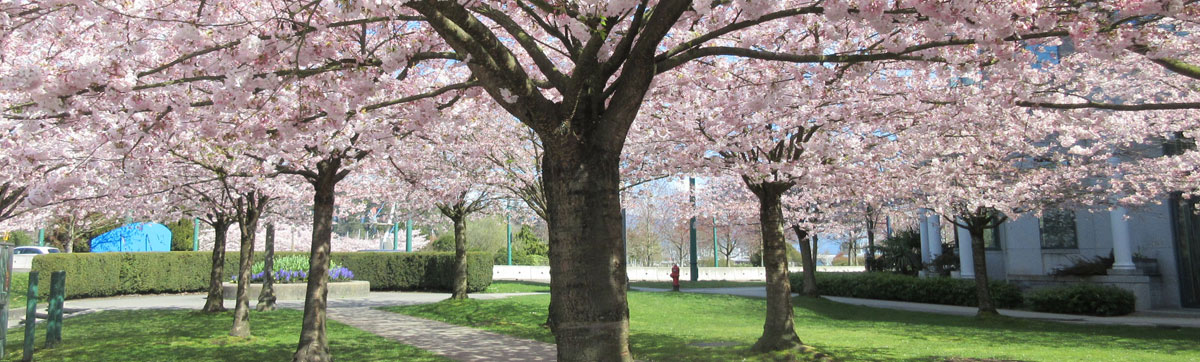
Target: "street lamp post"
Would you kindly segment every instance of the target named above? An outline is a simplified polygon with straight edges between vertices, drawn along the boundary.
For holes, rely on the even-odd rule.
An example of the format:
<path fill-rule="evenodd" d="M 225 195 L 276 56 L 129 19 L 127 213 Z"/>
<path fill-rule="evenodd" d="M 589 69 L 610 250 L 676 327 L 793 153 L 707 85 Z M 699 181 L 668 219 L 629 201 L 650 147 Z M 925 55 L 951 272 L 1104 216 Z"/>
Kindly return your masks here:
<path fill-rule="evenodd" d="M 690 242 L 690 280 L 694 282 L 698 281 L 698 275 L 699 273 L 697 257 L 698 257 L 697 246 L 696 217 L 692 216 L 690 220 L 689 228 Z M 689 177 L 689 195 L 690 201 L 694 210 L 696 203 L 694 191 L 695 187 L 695 180 L 693 177 Z"/>

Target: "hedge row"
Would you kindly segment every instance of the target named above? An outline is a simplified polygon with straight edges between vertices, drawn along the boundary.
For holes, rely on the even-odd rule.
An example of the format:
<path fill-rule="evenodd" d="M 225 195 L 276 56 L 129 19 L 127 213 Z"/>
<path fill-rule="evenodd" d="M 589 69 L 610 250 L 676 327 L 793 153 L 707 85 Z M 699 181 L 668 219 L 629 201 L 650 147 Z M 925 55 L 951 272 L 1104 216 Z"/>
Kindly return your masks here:
<path fill-rule="evenodd" d="M 977 301 L 974 280 L 943 278 L 920 278 L 904 275 L 879 272 L 868 273 L 818 273 L 816 280 L 819 293 L 823 295 L 886 300 L 967 306 L 977 306 Z M 1015 285 L 1000 281 L 994 281 L 990 283 L 993 300 L 998 308 L 1011 308 L 1020 306 L 1024 303 L 1022 293 Z M 792 273 L 790 279 L 793 291 L 801 291 L 803 286 L 802 273 Z"/>
<path fill-rule="evenodd" d="M 1035 290 L 1027 298 L 1031 309 L 1041 312 L 1103 316 L 1116 316 L 1129 314 L 1135 311 L 1136 297 L 1132 292 L 1112 286 L 1084 284 L 1070 286 Z"/>
<path fill-rule="evenodd" d="M 67 271 L 66 294 L 67 299 L 132 294 L 192 292 L 207 290 L 211 267 L 211 252 L 184 252 L 116 253 L 67 253 L 39 255 L 34 258 L 31 270 L 38 271 L 47 286 L 51 271 L 62 270 Z M 370 281 L 372 290 L 419 290 L 450 291 L 452 282 L 453 253 L 346 252 L 333 254 L 331 259 L 355 272 L 355 279 Z M 492 262 L 489 254 L 471 252 L 468 256 L 468 292 L 484 291 L 492 281 Z M 224 271 L 226 281 L 237 272 L 239 257 L 236 252 L 229 252 Z M 301 252 L 284 252 L 276 255 L 308 255 Z M 49 288 L 39 288 L 39 295 L 46 297 Z M 263 253 L 256 251 L 255 261 L 263 260 Z"/>

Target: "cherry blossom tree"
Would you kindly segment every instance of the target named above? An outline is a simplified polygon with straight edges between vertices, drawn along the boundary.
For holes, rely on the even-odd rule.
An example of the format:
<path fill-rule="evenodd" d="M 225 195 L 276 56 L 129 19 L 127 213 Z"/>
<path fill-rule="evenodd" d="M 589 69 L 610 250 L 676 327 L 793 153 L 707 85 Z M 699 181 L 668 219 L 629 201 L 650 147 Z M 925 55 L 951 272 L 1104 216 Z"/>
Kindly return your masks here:
<path fill-rule="evenodd" d="M 328 222 L 336 183 L 360 164 L 369 163 L 373 151 L 384 127 L 361 127 L 382 109 L 475 86 L 539 135 L 545 150 L 542 181 L 547 195 L 554 290 L 573 292 L 552 294 L 554 318 L 569 327 L 555 329 L 561 360 L 630 359 L 623 261 L 620 257 L 620 156 L 629 131 L 656 80 L 704 73 L 695 69 L 722 56 L 804 64 L 846 64 L 882 62 L 987 64 L 996 78 L 1015 68 L 1011 57 L 1029 44 L 1070 37 L 1091 61 L 1151 65 L 1155 72 L 1168 71 L 1196 79 L 1195 36 L 1164 35 L 1192 31 L 1196 5 L 1175 1 L 1103 1 L 1080 4 L 1065 1 L 979 2 L 836 0 L 697 2 L 677 0 L 643 1 L 506 1 L 300 2 L 277 0 L 257 4 L 160 3 L 17 3 L 4 5 L 0 33 L 4 54 L 16 54 L 1 61 L 6 118 L 45 118 L 87 123 L 109 114 L 131 115 L 150 128 L 168 118 L 205 119 L 196 125 L 210 128 L 228 121 L 211 115 L 238 108 L 271 114 L 268 121 L 246 127 L 293 157 L 264 157 L 309 180 L 318 196 L 314 214 L 313 265 L 327 262 Z M 297 360 L 328 360 L 323 330 L 323 280 L 310 281 L 309 300 Z M 1182 97 L 1130 107 L 1103 101 L 1080 102 L 1036 92 L 1006 96 L 1017 104 L 1046 108 L 1173 108 L 1198 106 Z M 1049 85 L 1085 86 L 1105 77 L 1063 78 Z M 447 78 L 428 82 L 394 81 L 409 75 L 442 75 Z M 471 72 L 467 80 L 434 70 L 464 68 Z M 333 134 L 332 141 L 296 140 Z M 1134 77 L 1133 84 L 1147 85 L 1150 78 Z M 1180 26 L 1169 31 L 1155 24 Z M 418 111 L 408 119 L 424 120 Z"/>

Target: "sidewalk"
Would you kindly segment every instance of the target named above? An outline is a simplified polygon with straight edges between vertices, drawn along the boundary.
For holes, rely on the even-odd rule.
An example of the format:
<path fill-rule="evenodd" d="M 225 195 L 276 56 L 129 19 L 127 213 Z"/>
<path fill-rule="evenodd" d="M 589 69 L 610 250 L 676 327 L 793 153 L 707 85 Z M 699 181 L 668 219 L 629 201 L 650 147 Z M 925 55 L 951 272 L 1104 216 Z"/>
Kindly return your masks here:
<path fill-rule="evenodd" d="M 1200 328 L 1200 314 L 1194 314 L 1189 317 L 1186 312 L 1176 314 L 1166 315 L 1158 311 L 1139 312 L 1125 316 L 1103 317 L 1035 312 L 1020 310 L 1000 309 L 999 314 L 1006 316 L 1020 318 L 1084 324 L 1111 325 Z M 972 316 L 976 315 L 978 308 L 972 307 L 892 301 L 842 297 L 822 296 L 826 299 L 841 303 L 879 308 L 964 316 Z"/>
<path fill-rule="evenodd" d="M 441 322 L 368 308 L 330 308 L 327 315 L 331 319 L 377 335 L 459 361 L 556 361 L 556 347 L 552 344 L 502 335 L 473 328 L 453 325 Z"/>
<path fill-rule="evenodd" d="M 1083 324 L 1200 328 L 1200 311 L 1182 310 L 1157 310 L 1138 312 L 1130 315 L 1113 317 L 1102 317 L 1034 312 L 1021 310 L 1000 309 L 999 314 L 1010 317 Z M 975 316 L 978 308 L 959 306 L 843 297 L 821 296 L 825 299 L 840 303 L 886 309 L 964 316 Z M 761 287 L 739 287 L 737 288 L 709 288 L 681 289 L 681 292 L 734 295 L 747 297 L 766 298 L 766 289 Z M 650 292 L 666 292 L 670 289 L 633 287 L 634 290 Z M 799 295 L 793 292 L 793 296 Z"/>

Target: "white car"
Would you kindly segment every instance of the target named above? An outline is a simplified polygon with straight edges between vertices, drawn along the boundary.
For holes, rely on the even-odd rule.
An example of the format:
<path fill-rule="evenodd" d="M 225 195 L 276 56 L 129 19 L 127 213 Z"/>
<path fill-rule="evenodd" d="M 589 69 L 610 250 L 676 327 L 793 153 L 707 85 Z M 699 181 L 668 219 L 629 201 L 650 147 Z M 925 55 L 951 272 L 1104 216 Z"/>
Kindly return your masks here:
<path fill-rule="evenodd" d="M 14 255 L 37 254 L 48 254 L 57 253 L 61 252 L 57 248 L 53 247 L 37 246 L 23 246 L 14 248 L 13 253 Z"/>

